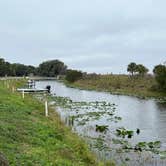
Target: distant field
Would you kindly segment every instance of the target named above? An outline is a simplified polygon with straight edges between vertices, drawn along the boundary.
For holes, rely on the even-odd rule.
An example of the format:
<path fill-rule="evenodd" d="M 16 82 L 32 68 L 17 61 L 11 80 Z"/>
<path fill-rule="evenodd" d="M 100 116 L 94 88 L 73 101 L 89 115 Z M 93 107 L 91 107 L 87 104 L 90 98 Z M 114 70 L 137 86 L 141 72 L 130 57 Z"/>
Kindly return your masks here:
<path fill-rule="evenodd" d="M 137 76 L 133 77 L 126 75 L 90 75 L 92 76 L 88 76 L 83 79 L 79 80 L 72 84 L 69 85 L 71 86 L 85 89 L 94 90 L 105 91 L 117 94 L 131 95 L 141 97 L 162 97 L 166 96 L 166 93 L 156 91 L 152 88 L 156 86 L 156 83 L 155 78 L 149 75 L 144 77 L 141 77 Z"/>

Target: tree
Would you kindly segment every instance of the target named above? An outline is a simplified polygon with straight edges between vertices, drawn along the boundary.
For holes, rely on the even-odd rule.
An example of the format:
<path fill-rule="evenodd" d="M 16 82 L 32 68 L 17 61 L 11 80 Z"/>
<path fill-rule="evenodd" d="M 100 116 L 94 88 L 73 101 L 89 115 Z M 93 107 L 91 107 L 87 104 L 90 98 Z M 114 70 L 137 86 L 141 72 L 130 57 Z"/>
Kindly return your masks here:
<path fill-rule="evenodd" d="M 137 71 L 139 75 L 144 76 L 146 73 L 147 75 L 148 70 L 149 71 L 144 65 L 140 64 L 139 63 L 136 67 L 136 71 Z"/>
<path fill-rule="evenodd" d="M 2 58 L 0 58 L 0 76 L 5 76 L 4 68 L 5 66 L 5 60 Z"/>
<path fill-rule="evenodd" d="M 28 74 L 27 70 L 27 66 L 23 65 L 24 64 L 14 63 L 16 64 L 12 64 L 12 68 L 15 75 L 18 76 L 27 76 Z"/>
<path fill-rule="evenodd" d="M 136 63 L 132 62 L 128 65 L 127 70 L 128 73 L 129 71 L 132 75 L 132 77 L 137 70 L 137 66 Z"/>
<path fill-rule="evenodd" d="M 67 70 L 66 75 L 66 80 L 70 82 L 74 82 L 82 78 L 83 77 L 83 73 L 81 71 L 73 70 Z"/>
<path fill-rule="evenodd" d="M 4 59 L 0 57 L 0 76 L 2 76 L 2 77 L 7 75 L 8 76 L 26 76 L 31 74 L 35 75 L 40 74 L 38 75 L 52 77 L 56 76 L 60 74 L 65 74 L 67 67 L 64 63 L 58 60 L 46 61 L 39 65 L 40 66 L 36 68 L 36 67 L 29 65 L 29 66 L 22 64 L 17 63 L 11 64 L 9 62 L 5 62 L 5 60 Z"/>
<path fill-rule="evenodd" d="M 5 62 L 4 67 L 4 72 L 6 76 L 13 76 L 13 72 L 11 64 L 9 62 Z"/>
<path fill-rule="evenodd" d="M 154 74 L 155 74 L 155 78 L 158 84 L 159 88 L 159 89 L 166 90 L 166 66 L 164 65 L 160 65 L 162 64 L 155 66 L 153 70 Z"/>
<path fill-rule="evenodd" d="M 11 76 L 12 75 L 12 71 L 11 64 L 8 62 L 4 62 L 6 61 L 2 58 L 0 58 L 0 76 Z"/>
<path fill-rule="evenodd" d="M 4 77 L 5 76 L 26 76 L 31 73 L 36 74 L 36 68 L 33 66 L 27 66 L 23 64 L 16 63 L 12 64 L 8 62 L 7 62 L 2 58 L 0 58 L 0 76 Z"/>
<path fill-rule="evenodd" d="M 30 74 L 35 75 L 37 74 L 37 68 L 36 68 L 33 66 L 29 65 L 28 67 L 27 65 L 27 74 L 30 75 Z"/>
<path fill-rule="evenodd" d="M 47 61 L 40 64 L 38 70 L 38 74 L 42 76 L 53 77 L 54 77 L 61 74 L 65 74 L 67 67 L 64 63 L 58 60 L 50 60 L 52 61 Z"/>

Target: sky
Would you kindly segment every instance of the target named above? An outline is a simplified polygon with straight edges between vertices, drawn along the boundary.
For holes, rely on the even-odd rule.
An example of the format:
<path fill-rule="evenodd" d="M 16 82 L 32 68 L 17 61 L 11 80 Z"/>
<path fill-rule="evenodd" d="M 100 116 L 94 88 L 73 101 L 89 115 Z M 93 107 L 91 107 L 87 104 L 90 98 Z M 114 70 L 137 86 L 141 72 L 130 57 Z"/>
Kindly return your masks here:
<path fill-rule="evenodd" d="M 166 0 L 81 0 L 26 0 L 0 0 L 0 57 L 12 63 L 22 63 L 28 65 L 33 65 L 38 66 L 41 62 L 49 60 L 58 59 L 64 62 L 69 68 L 82 70 L 86 72 L 107 73 L 114 73 L 119 74 L 126 73 L 127 65 L 131 62 L 135 62 L 139 64 L 143 64 L 152 71 L 153 67 L 158 64 L 162 63 L 166 61 L 166 4 Z"/>

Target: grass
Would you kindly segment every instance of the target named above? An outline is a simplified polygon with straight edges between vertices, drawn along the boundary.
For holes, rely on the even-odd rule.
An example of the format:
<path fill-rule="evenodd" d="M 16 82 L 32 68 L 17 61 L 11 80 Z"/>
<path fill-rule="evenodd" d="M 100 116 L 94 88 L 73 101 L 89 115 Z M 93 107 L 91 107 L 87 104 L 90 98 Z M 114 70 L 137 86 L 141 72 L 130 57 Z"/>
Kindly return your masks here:
<path fill-rule="evenodd" d="M 143 98 L 148 97 L 161 98 L 166 97 L 166 92 L 161 92 L 152 89 L 156 86 L 156 83 L 155 78 L 149 75 L 144 77 L 139 77 L 139 76 L 131 78 L 133 77 L 126 75 L 96 75 L 94 76 L 88 76 L 84 78 L 73 83 L 68 83 L 66 84 L 72 87 L 75 87 L 83 89 L 94 90 L 110 92 L 110 93 L 115 94 L 129 95 Z"/>
<path fill-rule="evenodd" d="M 15 86 L 21 85 L 20 81 L 10 81 L 7 90 L 5 82 L 0 80 L 0 154 L 6 157 L 8 161 L 10 166 L 95 166 L 100 165 L 96 160 L 94 155 L 90 152 L 87 146 L 82 139 L 75 134 L 61 122 L 58 116 L 55 111 L 51 110 L 48 119 L 44 115 L 44 111 L 43 104 L 36 100 L 30 95 L 26 95 L 24 100 L 19 93 L 13 93 L 11 90 L 11 84 Z"/>

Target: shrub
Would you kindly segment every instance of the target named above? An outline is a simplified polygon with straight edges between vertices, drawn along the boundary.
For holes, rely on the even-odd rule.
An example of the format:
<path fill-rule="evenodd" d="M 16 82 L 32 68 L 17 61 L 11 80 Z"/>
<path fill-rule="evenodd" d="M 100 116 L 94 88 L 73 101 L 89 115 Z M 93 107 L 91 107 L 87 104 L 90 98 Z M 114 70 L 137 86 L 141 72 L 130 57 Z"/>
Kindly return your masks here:
<path fill-rule="evenodd" d="M 81 71 L 73 70 L 67 70 L 66 75 L 66 80 L 70 82 L 74 82 L 82 78 L 83 77 L 83 73 Z"/>
<path fill-rule="evenodd" d="M 164 65 L 159 65 L 155 66 L 155 67 L 153 71 L 155 75 L 155 78 L 158 84 L 159 88 L 159 89 L 164 90 L 166 90 L 166 66 Z"/>

